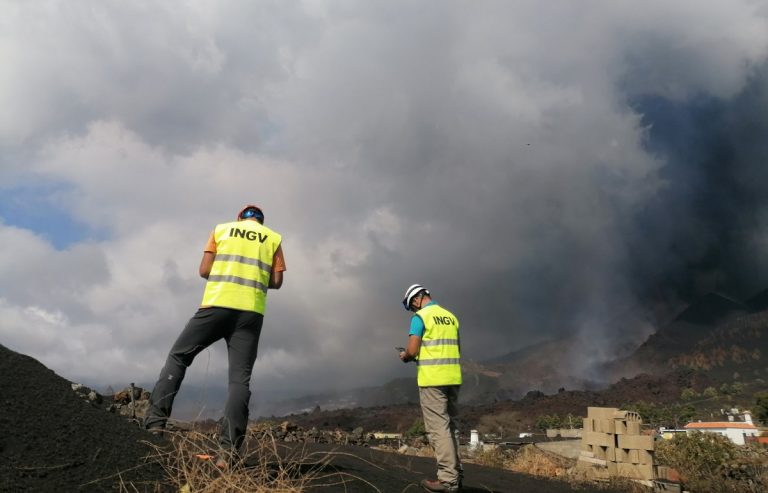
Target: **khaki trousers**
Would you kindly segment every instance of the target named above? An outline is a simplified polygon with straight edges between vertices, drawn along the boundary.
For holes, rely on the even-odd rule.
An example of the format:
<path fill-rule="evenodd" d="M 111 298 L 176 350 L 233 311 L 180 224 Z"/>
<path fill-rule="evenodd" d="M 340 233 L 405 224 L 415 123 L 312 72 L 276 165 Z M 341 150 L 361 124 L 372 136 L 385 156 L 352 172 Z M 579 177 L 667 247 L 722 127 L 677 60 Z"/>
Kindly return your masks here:
<path fill-rule="evenodd" d="M 420 402 L 425 426 L 430 443 L 434 449 L 437 462 L 437 478 L 440 482 L 455 485 L 459 483 L 462 478 L 463 474 L 459 453 L 458 432 L 458 409 L 457 404 L 460 386 L 456 385 L 449 386 L 429 387 L 419 387 Z"/>

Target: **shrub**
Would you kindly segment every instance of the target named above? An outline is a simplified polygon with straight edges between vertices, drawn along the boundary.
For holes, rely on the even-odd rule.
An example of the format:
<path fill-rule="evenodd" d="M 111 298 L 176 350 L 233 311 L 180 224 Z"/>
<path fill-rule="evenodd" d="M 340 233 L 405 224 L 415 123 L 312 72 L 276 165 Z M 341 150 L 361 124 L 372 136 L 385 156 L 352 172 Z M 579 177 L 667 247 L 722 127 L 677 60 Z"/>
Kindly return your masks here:
<path fill-rule="evenodd" d="M 415 438 L 422 437 L 426 435 L 426 431 L 424 423 L 421 418 L 417 418 L 413 423 L 409 429 L 405 431 L 404 437 L 409 438 Z"/>
<path fill-rule="evenodd" d="M 685 388 L 681 393 L 681 399 L 684 400 L 691 400 L 695 398 L 699 395 L 693 388 Z"/>
<path fill-rule="evenodd" d="M 561 428 L 563 425 L 561 418 L 558 415 L 555 414 L 551 415 L 542 415 L 537 418 L 535 425 L 536 429 L 543 431 L 547 429 L 557 428 Z"/>
<path fill-rule="evenodd" d="M 702 392 L 702 396 L 709 398 L 714 398 L 718 396 L 718 392 L 716 391 L 718 390 L 711 386 L 709 387 L 708 387 Z"/>
<path fill-rule="evenodd" d="M 768 392 L 763 391 L 755 394 L 756 403 L 755 410 L 755 414 L 756 418 L 764 424 L 768 424 Z"/>
<path fill-rule="evenodd" d="M 511 459 L 502 449 L 497 447 L 489 450 L 482 449 L 472 452 L 471 457 L 472 462 L 486 466 L 500 468 L 504 468 Z"/>
<path fill-rule="evenodd" d="M 623 405 L 622 409 L 630 410 L 637 412 L 642 416 L 643 422 L 655 428 L 661 426 L 678 428 L 683 423 L 689 422 L 695 414 L 695 409 L 690 405 L 670 404 L 672 405 L 659 405 L 653 402 L 647 403 L 642 400 L 637 402 Z"/>
<path fill-rule="evenodd" d="M 702 433 L 697 432 L 689 434 L 676 434 L 672 440 L 659 442 L 656 448 L 656 456 L 660 464 L 669 466 L 679 471 L 684 486 L 692 492 L 753 492 L 764 491 L 768 484 L 766 473 L 768 469 L 768 453 L 763 449 L 755 447 L 738 447 L 727 438 L 715 433 Z"/>

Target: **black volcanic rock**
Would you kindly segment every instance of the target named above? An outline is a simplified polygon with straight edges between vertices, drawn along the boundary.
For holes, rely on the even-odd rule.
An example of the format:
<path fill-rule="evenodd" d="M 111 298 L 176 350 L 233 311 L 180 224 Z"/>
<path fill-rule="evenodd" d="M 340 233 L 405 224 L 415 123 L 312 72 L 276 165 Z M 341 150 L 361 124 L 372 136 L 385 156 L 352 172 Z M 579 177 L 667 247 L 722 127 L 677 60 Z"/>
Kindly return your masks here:
<path fill-rule="evenodd" d="M 136 491 L 156 491 L 150 483 L 160 480 L 164 475 L 159 465 L 145 464 L 143 459 L 152 451 L 143 441 L 150 441 L 151 435 L 119 416 L 109 413 L 78 396 L 72 389 L 72 383 L 59 376 L 36 360 L 0 345 L 0 477 L 0 491 L 62 492 L 67 491 L 115 491 L 121 481 L 126 485 L 133 483 Z"/>

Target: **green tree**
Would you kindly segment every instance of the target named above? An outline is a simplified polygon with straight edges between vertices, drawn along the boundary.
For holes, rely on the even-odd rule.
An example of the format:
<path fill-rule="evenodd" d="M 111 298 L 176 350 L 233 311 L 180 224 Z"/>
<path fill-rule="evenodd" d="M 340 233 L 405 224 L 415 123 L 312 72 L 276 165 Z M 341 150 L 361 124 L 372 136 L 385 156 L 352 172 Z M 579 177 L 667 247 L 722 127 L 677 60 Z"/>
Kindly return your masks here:
<path fill-rule="evenodd" d="M 583 428 L 584 417 L 580 416 L 573 415 L 572 413 L 568 413 L 562 421 L 563 422 L 563 426 L 567 426 L 569 428 Z"/>
<path fill-rule="evenodd" d="M 638 401 L 633 403 L 627 404 L 620 408 L 623 409 L 639 413 L 644 423 L 646 423 L 654 427 L 662 425 L 666 425 L 669 420 L 669 414 L 665 415 L 664 411 L 658 407 L 655 403 L 642 401 Z"/>
<path fill-rule="evenodd" d="M 739 395 L 744 392 L 745 384 L 741 382 L 740 382 L 736 382 L 731 385 L 731 393 L 734 395 Z"/>
<path fill-rule="evenodd" d="M 693 419 L 696 414 L 696 410 L 693 406 L 689 405 L 679 405 L 673 407 L 673 415 L 675 428 L 679 428 Z"/>
<path fill-rule="evenodd" d="M 717 391 L 714 387 L 710 386 L 711 387 L 707 387 L 702 393 L 702 396 L 705 397 L 710 398 L 714 398 L 718 396 L 718 392 Z"/>
<path fill-rule="evenodd" d="M 652 427 L 656 428 L 661 426 L 678 428 L 692 419 L 696 412 L 694 407 L 690 405 L 673 404 L 671 405 L 659 405 L 652 402 L 639 401 L 637 402 L 623 405 L 621 408 L 639 413 L 644 423 Z"/>
<path fill-rule="evenodd" d="M 542 415 L 537 418 L 535 425 L 537 429 L 544 431 L 547 429 L 557 428 L 561 428 L 563 426 L 561 418 L 558 415 L 555 414 L 551 415 Z"/>
<path fill-rule="evenodd" d="M 696 398 L 699 394 L 692 388 L 685 388 L 681 393 L 681 399 L 684 400 L 691 400 Z"/>
<path fill-rule="evenodd" d="M 735 453 L 735 445 L 727 438 L 721 435 L 713 433 L 701 433 L 697 432 L 689 434 L 677 434 L 669 441 L 660 442 L 656 448 L 656 456 L 660 464 L 667 465 L 679 471 L 681 478 L 688 489 L 695 491 L 716 491 L 710 488 L 716 485 L 720 486 L 722 479 L 720 472 L 724 465 Z"/>
<path fill-rule="evenodd" d="M 754 411 L 755 413 L 755 417 L 765 425 L 768 424 L 768 391 L 755 393 L 756 403 Z"/>

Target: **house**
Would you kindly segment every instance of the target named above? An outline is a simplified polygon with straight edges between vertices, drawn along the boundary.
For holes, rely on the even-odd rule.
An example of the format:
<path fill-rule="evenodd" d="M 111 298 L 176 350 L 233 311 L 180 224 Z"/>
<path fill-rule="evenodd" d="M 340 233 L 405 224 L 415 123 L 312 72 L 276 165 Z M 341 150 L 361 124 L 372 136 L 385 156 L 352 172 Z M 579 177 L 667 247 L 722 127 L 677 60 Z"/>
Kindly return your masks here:
<path fill-rule="evenodd" d="M 750 414 L 744 414 L 745 421 L 741 422 L 733 421 L 711 422 L 693 422 L 688 424 L 683 428 L 689 433 L 694 431 L 718 433 L 727 437 L 734 443 L 738 445 L 745 445 L 747 437 L 755 437 L 759 436 L 759 430 L 752 422 Z"/>

